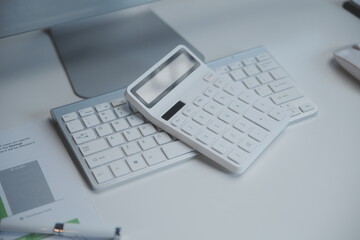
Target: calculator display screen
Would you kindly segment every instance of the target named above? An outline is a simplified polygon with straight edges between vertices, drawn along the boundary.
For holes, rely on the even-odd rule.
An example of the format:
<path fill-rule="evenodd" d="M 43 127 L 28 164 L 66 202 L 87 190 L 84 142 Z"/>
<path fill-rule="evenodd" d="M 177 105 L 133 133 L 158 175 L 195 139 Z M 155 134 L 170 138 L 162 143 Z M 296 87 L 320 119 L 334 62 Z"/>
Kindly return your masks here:
<path fill-rule="evenodd" d="M 183 49 L 181 49 L 173 55 L 144 79 L 137 85 L 131 90 L 133 94 L 137 96 L 147 107 L 152 107 L 163 97 L 169 92 L 199 66 L 200 64 L 198 61 Z"/>

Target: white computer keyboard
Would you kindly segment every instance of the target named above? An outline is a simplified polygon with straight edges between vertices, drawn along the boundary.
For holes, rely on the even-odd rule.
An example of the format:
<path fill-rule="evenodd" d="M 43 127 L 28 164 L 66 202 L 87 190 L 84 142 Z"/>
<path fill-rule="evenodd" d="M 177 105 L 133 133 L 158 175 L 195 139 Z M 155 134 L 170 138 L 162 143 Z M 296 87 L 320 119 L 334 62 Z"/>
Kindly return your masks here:
<path fill-rule="evenodd" d="M 124 100 L 124 89 L 60 107 L 51 110 L 51 115 L 74 161 L 93 190 L 105 190 L 160 170 L 192 158 L 198 153 L 166 133 L 156 128 L 129 106 L 128 102 Z M 228 76 L 230 80 L 246 88 L 253 89 L 256 95 L 264 96 L 272 101 L 271 96 L 279 96 L 285 102 L 278 105 L 289 111 L 291 119 L 300 120 L 315 113 L 317 108 L 290 79 L 291 86 L 281 91 L 276 91 L 284 87 L 275 87 L 276 77 L 280 79 L 288 79 L 288 75 L 268 52 L 265 48 L 259 47 L 209 63 L 209 66 Z M 273 62 L 274 68 L 266 69 L 262 68 L 272 79 L 267 81 L 261 78 L 261 69 L 257 64 L 263 60 Z M 290 88 L 300 92 L 300 96 L 288 98 Z M 245 68 L 250 61 L 254 67 Z M 277 71 L 282 73 L 282 77 L 275 75 Z M 266 86 L 269 90 L 261 90 L 261 86 Z M 230 76 L 229 72 L 241 69 Z M 258 81 L 254 83 L 254 75 Z M 242 77 L 241 70 L 246 76 Z M 282 92 L 284 95 L 275 95 Z M 297 108 L 300 112 L 293 108 Z"/>

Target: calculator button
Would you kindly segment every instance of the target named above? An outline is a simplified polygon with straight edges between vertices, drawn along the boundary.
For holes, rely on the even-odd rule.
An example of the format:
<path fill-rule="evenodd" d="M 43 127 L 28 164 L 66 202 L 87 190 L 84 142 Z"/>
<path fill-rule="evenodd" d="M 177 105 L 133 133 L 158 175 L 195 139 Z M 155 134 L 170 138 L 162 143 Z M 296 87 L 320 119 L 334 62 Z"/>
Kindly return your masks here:
<path fill-rule="evenodd" d="M 197 140 L 198 140 L 203 143 L 203 144 L 208 145 L 215 140 L 215 139 L 217 135 L 212 132 L 208 130 L 204 130 L 199 134 L 197 136 Z"/>
<path fill-rule="evenodd" d="M 83 118 L 83 121 L 87 128 L 89 128 L 97 125 L 101 123 L 100 122 L 98 118 L 97 119 L 96 115 L 92 114 L 94 115 L 90 115 Z"/>
<path fill-rule="evenodd" d="M 118 177 L 116 178 L 129 174 L 130 172 L 130 171 L 127 165 L 124 160 L 119 160 L 114 162 L 109 165 L 111 170 L 115 177 Z"/>
<path fill-rule="evenodd" d="M 237 129 L 243 133 L 247 133 L 250 129 L 251 125 L 252 124 L 245 119 L 240 119 L 238 120 L 237 120 L 233 126 Z"/>
<path fill-rule="evenodd" d="M 232 63 L 230 65 L 229 63 L 229 67 L 231 70 L 235 70 L 240 68 L 243 67 L 243 63 L 242 65 L 241 61 L 236 61 Z"/>
<path fill-rule="evenodd" d="M 106 103 L 103 103 L 95 105 L 95 109 L 99 112 L 110 109 L 111 107 L 109 103 L 105 102 Z"/>
<path fill-rule="evenodd" d="M 270 131 L 275 128 L 276 124 L 276 121 L 257 111 L 257 110 L 249 109 L 244 115 L 245 118 L 256 124 L 261 127 L 262 127 L 266 130 Z"/>
<path fill-rule="evenodd" d="M 226 105 L 230 100 L 231 99 L 230 95 L 224 92 L 221 92 L 219 93 L 213 98 L 214 100 L 222 105 Z"/>
<path fill-rule="evenodd" d="M 224 78 L 220 78 L 218 79 L 214 82 L 214 86 L 219 88 L 223 88 L 227 83 L 227 82 Z"/>
<path fill-rule="evenodd" d="M 249 134 L 250 137 L 259 142 L 263 141 L 266 137 L 267 136 L 267 132 L 263 129 L 258 127 L 256 127 L 252 129 Z"/>
<path fill-rule="evenodd" d="M 106 123 L 107 124 L 103 124 L 95 127 L 95 129 L 99 136 L 102 137 L 110 134 L 114 132 L 113 131 L 110 126 L 110 125 Z"/>
<path fill-rule="evenodd" d="M 257 74 L 260 73 L 259 69 L 254 65 L 249 65 L 251 66 L 247 66 L 243 68 L 244 72 L 249 76 L 252 76 Z"/>
<path fill-rule="evenodd" d="M 256 87 L 260 85 L 260 84 L 256 79 L 255 77 L 250 77 L 246 79 L 243 82 L 244 85 L 249 89 L 255 88 Z"/>
<path fill-rule="evenodd" d="M 89 108 L 86 108 L 79 110 L 79 113 L 81 117 L 84 117 L 90 115 L 94 113 L 94 109 L 91 107 L 87 107 Z"/>
<path fill-rule="evenodd" d="M 286 90 L 275 94 L 270 97 L 270 98 L 275 104 L 279 105 L 296 99 L 303 97 L 303 95 L 299 90 L 295 88 L 291 88 L 291 89 Z"/>
<path fill-rule="evenodd" d="M 113 178 L 109 170 L 106 166 L 102 166 L 102 167 L 97 168 L 92 171 L 93 174 L 96 180 L 99 184 L 106 182 L 112 179 Z"/>
<path fill-rule="evenodd" d="M 215 71 L 221 74 L 222 73 L 228 72 L 230 69 L 226 66 L 222 66 L 220 67 L 215 69 Z"/>
<path fill-rule="evenodd" d="M 130 127 L 130 126 L 126 119 L 124 118 L 116 120 L 112 122 L 111 123 L 111 124 L 115 131 L 117 132 L 121 131 Z"/>
<path fill-rule="evenodd" d="M 111 121 L 116 119 L 116 118 L 113 112 L 111 111 L 113 110 L 105 110 L 107 111 L 103 111 L 99 113 L 99 116 L 103 123 Z"/>
<path fill-rule="evenodd" d="M 280 79 L 286 76 L 287 75 L 284 70 L 280 69 L 282 68 L 278 68 L 270 71 L 271 76 L 275 79 Z"/>
<path fill-rule="evenodd" d="M 205 96 L 209 97 L 213 97 L 218 91 L 218 89 L 213 86 L 211 86 L 207 88 L 203 93 Z"/>
<path fill-rule="evenodd" d="M 179 141 L 175 141 L 177 142 L 172 142 L 162 146 L 162 149 L 168 159 L 172 159 L 193 151 L 193 149 L 183 143 Z"/>
<path fill-rule="evenodd" d="M 259 86 L 261 87 L 257 87 L 255 90 L 255 91 L 259 96 L 264 97 L 268 96 L 272 94 L 272 92 L 269 88 L 268 86 Z"/>
<path fill-rule="evenodd" d="M 81 124 L 80 120 L 76 119 L 77 120 L 73 120 L 66 123 L 66 125 L 70 133 L 73 133 L 84 129 L 83 125 Z"/>
<path fill-rule="evenodd" d="M 270 104 L 269 100 L 265 99 L 260 99 L 256 101 L 253 106 L 258 110 L 262 112 L 267 112 L 271 107 L 271 102 Z"/>
<path fill-rule="evenodd" d="M 236 148 L 234 149 L 229 153 L 228 158 L 233 161 L 239 164 L 241 164 L 246 158 L 247 153 L 241 149 L 240 148 Z"/>
<path fill-rule="evenodd" d="M 205 125 L 209 120 L 211 116 L 207 113 L 203 111 L 201 111 L 199 112 L 194 115 L 192 119 L 196 122 L 200 124 L 201 125 Z"/>
<path fill-rule="evenodd" d="M 274 80 L 269 74 L 270 73 L 265 73 L 267 72 L 263 73 L 262 73 L 256 76 L 258 77 L 256 77 L 260 82 L 261 84 L 265 84 L 270 82 Z"/>
<path fill-rule="evenodd" d="M 222 111 L 219 115 L 218 118 L 228 124 L 233 122 L 234 121 L 236 117 L 235 113 L 232 113 L 234 112 L 227 110 Z"/>
<path fill-rule="evenodd" d="M 242 102 L 238 100 L 235 100 L 229 104 L 228 108 L 234 112 L 239 114 L 240 113 L 245 111 L 248 107 L 248 105 L 243 102 Z"/>
<path fill-rule="evenodd" d="M 196 134 L 200 128 L 200 127 L 197 123 L 193 122 L 187 122 L 182 126 L 181 130 L 186 133 L 190 135 L 191 135 L 191 136 Z"/>
<path fill-rule="evenodd" d="M 243 79 L 247 77 L 247 76 L 243 71 L 242 69 L 237 69 L 239 70 L 232 71 L 230 74 L 230 76 L 235 80 L 233 81 L 238 81 Z"/>
<path fill-rule="evenodd" d="M 310 111 L 314 109 L 314 106 L 308 103 L 306 104 L 304 104 L 299 107 L 302 112 L 306 112 Z"/>
<path fill-rule="evenodd" d="M 282 79 L 277 81 L 275 81 L 269 84 L 269 86 L 274 93 L 276 93 L 293 87 L 295 85 L 287 78 Z"/>
<path fill-rule="evenodd" d="M 223 122 L 219 120 L 215 120 L 213 121 L 208 125 L 208 129 L 214 132 L 214 133 L 218 134 L 222 132 L 223 132 L 223 129 L 224 131 L 227 125 Z"/>
<path fill-rule="evenodd" d="M 214 73 L 210 72 L 206 74 L 203 78 L 205 81 L 210 82 L 214 80 L 216 76 Z"/>
<path fill-rule="evenodd" d="M 222 108 L 220 104 L 214 102 L 210 102 L 206 104 L 203 108 L 205 111 L 213 115 L 216 115 Z"/>
<path fill-rule="evenodd" d="M 63 121 L 66 122 L 73 120 L 78 118 L 76 113 L 74 112 L 73 112 L 63 115 L 62 116 Z"/>
<path fill-rule="evenodd" d="M 287 114 L 285 112 L 278 108 L 276 108 L 274 109 L 269 112 L 269 116 L 278 121 L 280 121 L 285 118 Z"/>
<path fill-rule="evenodd" d="M 255 141 L 248 138 L 241 140 L 238 146 L 244 150 L 249 153 L 253 152 L 253 151 L 256 147 L 257 145 Z"/>
<path fill-rule="evenodd" d="M 242 61 L 244 65 L 249 65 L 253 64 L 257 62 L 255 58 L 253 57 L 249 57 L 251 58 L 247 58 Z"/>
<path fill-rule="evenodd" d="M 162 151 L 158 148 L 155 148 L 144 152 L 143 155 L 144 158 L 148 165 L 153 165 L 157 164 L 166 160 L 166 157 Z"/>
<path fill-rule="evenodd" d="M 206 103 L 207 99 L 207 98 L 203 96 L 200 96 L 196 98 L 193 103 L 195 103 L 193 104 L 199 107 L 201 107 Z"/>
<path fill-rule="evenodd" d="M 217 152 L 221 154 L 225 154 L 230 148 L 232 145 L 231 143 L 224 139 L 220 139 L 218 140 L 212 145 L 212 149 L 213 149 Z"/>
<path fill-rule="evenodd" d="M 223 138 L 227 140 L 232 143 L 235 143 L 236 142 L 244 136 L 240 133 L 240 132 L 233 128 L 232 128 L 228 130 L 223 134 Z"/>
<path fill-rule="evenodd" d="M 180 115 L 177 115 L 171 122 L 171 124 L 175 126 L 175 127 L 179 127 L 185 120 L 185 117 Z"/>
<path fill-rule="evenodd" d="M 138 154 L 126 158 L 126 162 L 127 162 L 130 168 L 133 172 L 138 171 L 142 169 L 146 168 L 147 165 L 146 164 L 143 158 L 140 154 Z"/>
<path fill-rule="evenodd" d="M 251 104 L 258 98 L 253 92 L 247 91 L 245 91 L 241 93 L 238 98 L 244 102 L 250 104 Z"/>
<path fill-rule="evenodd" d="M 184 115 L 189 117 L 190 116 L 196 112 L 197 108 L 193 106 L 190 106 L 186 107 L 183 111 L 183 113 Z"/>
<path fill-rule="evenodd" d="M 294 117 L 301 114 L 301 111 L 296 107 L 292 108 L 287 110 L 287 111 L 290 117 Z"/>

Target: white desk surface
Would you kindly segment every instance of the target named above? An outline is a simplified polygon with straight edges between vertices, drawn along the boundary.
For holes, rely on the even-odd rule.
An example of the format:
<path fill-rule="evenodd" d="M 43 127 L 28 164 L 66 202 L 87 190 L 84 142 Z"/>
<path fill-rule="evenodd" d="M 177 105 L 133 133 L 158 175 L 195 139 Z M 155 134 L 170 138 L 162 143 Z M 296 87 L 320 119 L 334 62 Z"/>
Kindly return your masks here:
<path fill-rule="evenodd" d="M 337 66 L 332 59 L 332 52 L 346 45 L 360 41 L 360 20 L 343 9 L 341 0 L 271 0 L 228 0 L 224 1 L 194 0 L 157 2 L 151 8 L 156 12 L 204 54 L 208 61 L 259 45 L 264 45 L 294 78 L 320 108 L 317 116 L 287 128 L 284 132 L 241 177 L 232 177 L 201 160 L 193 160 L 103 193 L 93 194 L 93 199 L 102 217 L 107 221 L 120 224 L 129 239 L 152 239 L 163 240 L 205 239 L 209 240 L 228 239 L 327 239 L 360 239 L 360 83 Z M 0 129 L 6 129 L 32 121 L 49 117 L 49 109 L 79 100 L 72 91 L 63 68 L 48 36 L 42 32 L 32 32 L 0 40 Z"/>

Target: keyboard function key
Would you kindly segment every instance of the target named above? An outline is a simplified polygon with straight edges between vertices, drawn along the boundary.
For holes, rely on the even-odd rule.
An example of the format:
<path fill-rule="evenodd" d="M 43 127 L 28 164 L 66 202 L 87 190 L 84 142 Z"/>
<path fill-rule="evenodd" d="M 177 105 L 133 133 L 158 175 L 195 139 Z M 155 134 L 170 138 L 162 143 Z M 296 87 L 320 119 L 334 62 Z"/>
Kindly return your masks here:
<path fill-rule="evenodd" d="M 104 102 L 106 103 L 103 103 L 95 105 L 95 109 L 99 112 L 110 109 L 111 107 L 109 103 L 108 102 Z"/>
<path fill-rule="evenodd" d="M 102 166 L 102 167 L 97 168 L 93 170 L 92 171 L 93 175 L 98 183 L 100 184 L 111 180 L 113 178 L 109 170 L 106 166 Z"/>
<path fill-rule="evenodd" d="M 77 119 L 78 117 L 76 113 L 77 112 L 73 112 L 66 114 L 62 115 L 62 118 L 64 122 L 66 122 Z"/>
<path fill-rule="evenodd" d="M 87 116 L 82 119 L 87 128 L 90 128 L 99 124 L 100 124 L 100 122 L 96 115 L 92 114 L 92 115 Z"/>
<path fill-rule="evenodd" d="M 72 120 L 66 123 L 66 125 L 70 133 L 73 133 L 84 129 L 84 128 L 79 119 L 74 119 L 76 120 Z"/>
<path fill-rule="evenodd" d="M 115 107 L 114 110 L 118 117 L 121 118 L 131 115 L 132 113 L 128 105 L 120 105 L 122 106 Z"/>
<path fill-rule="evenodd" d="M 87 107 L 89 108 L 86 108 L 79 110 L 79 113 L 81 117 L 84 117 L 95 113 L 94 109 L 91 107 Z"/>
<path fill-rule="evenodd" d="M 117 98 L 110 101 L 112 106 L 115 107 L 125 104 L 127 102 L 125 98 L 123 97 L 119 98 Z"/>
<path fill-rule="evenodd" d="M 228 82 L 226 79 L 222 78 L 218 78 L 213 84 L 214 86 L 221 89 L 226 86 L 226 85 Z"/>

